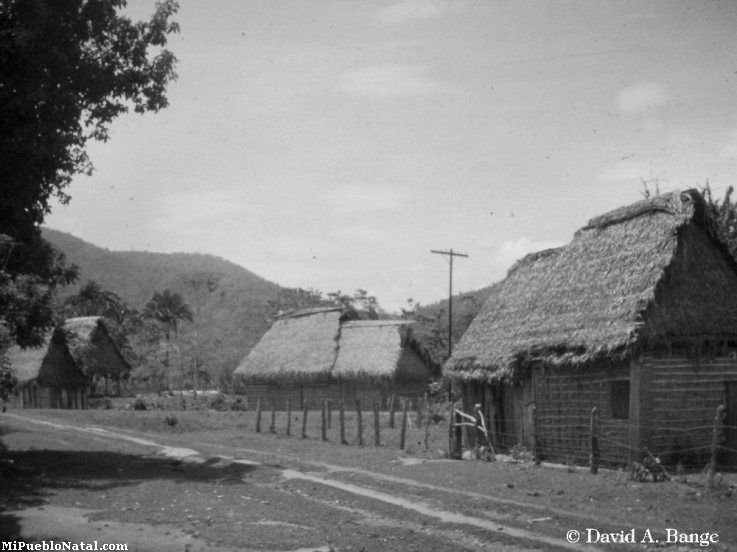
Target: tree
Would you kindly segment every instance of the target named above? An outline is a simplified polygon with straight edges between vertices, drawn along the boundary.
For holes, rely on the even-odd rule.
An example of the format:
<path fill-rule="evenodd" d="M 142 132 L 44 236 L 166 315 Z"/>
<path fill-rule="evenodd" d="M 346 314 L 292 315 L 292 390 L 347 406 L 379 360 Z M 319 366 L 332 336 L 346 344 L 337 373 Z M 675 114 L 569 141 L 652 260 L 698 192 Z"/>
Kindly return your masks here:
<path fill-rule="evenodd" d="M 136 112 L 156 111 L 167 106 L 166 87 L 174 77 L 175 56 L 165 48 L 169 34 L 179 31 L 177 24 L 171 20 L 179 7 L 174 0 L 159 2 L 151 19 L 145 22 L 133 22 L 122 14 L 126 0 L 5 0 L 0 3 L 0 175 L 0 321 L 8 333 L 10 341 L 25 346 L 39 345 L 54 323 L 52 300 L 55 289 L 76 279 L 76 267 L 67 265 L 63 256 L 41 238 L 40 226 L 50 210 L 50 201 L 55 198 L 64 203 L 71 199 L 64 191 L 75 174 L 90 174 L 93 168 L 85 150 L 88 140 L 107 140 L 109 124 L 131 108 Z"/>
<path fill-rule="evenodd" d="M 104 289 L 96 282 L 92 280 L 88 280 L 82 287 L 77 294 L 68 297 L 64 302 L 63 309 L 65 317 L 82 316 L 102 316 L 113 320 L 117 323 L 121 323 L 129 311 L 123 300 L 118 295 L 111 291 Z"/>
<path fill-rule="evenodd" d="M 211 294 L 217 290 L 220 280 L 220 275 L 213 273 L 204 271 L 200 271 L 188 275 L 183 278 L 189 301 L 194 305 L 194 316 L 193 320 L 194 332 L 194 346 L 192 378 L 192 385 L 195 396 L 197 392 L 198 376 L 203 364 L 201 347 L 202 343 L 201 336 L 201 319 L 202 309 L 204 305 L 209 299 Z M 209 374 L 206 374 L 208 381 L 210 380 Z"/>
<path fill-rule="evenodd" d="M 74 175 L 91 172 L 92 167 L 84 148 L 90 140 L 107 140 L 109 123 L 132 107 L 136 112 L 157 111 L 167 105 L 166 86 L 174 77 L 175 57 L 165 47 L 169 34 L 179 29 L 171 19 L 178 5 L 170 0 L 160 3 L 149 22 L 133 22 L 121 13 L 126 0 L 10 0 L 0 3 L 0 157 L 4 160 L 0 165 L 0 231 L 12 240 L 15 252 L 5 260 L 4 272 L 11 281 L 24 274 L 35 277 L 33 284 L 55 286 L 69 279 L 70 274 L 62 256 L 40 237 L 40 226 L 50 210 L 50 200 L 56 198 L 66 203 L 70 198 L 64 191 Z M 53 319 L 41 299 L 41 308 L 20 332 L 18 341 L 25 345 L 37 343 L 38 333 L 44 334 Z M 0 316 L 5 316 L 9 310 L 0 304 Z M 40 330 L 34 335 L 34 325 Z"/>
<path fill-rule="evenodd" d="M 190 307 L 186 304 L 180 294 L 167 289 L 161 293 L 155 292 L 152 298 L 146 305 L 143 312 L 144 318 L 155 320 L 162 326 L 166 345 L 166 349 L 164 365 L 167 374 L 170 367 L 171 351 L 171 344 L 172 336 L 176 337 L 178 334 L 179 322 L 185 320 L 192 321 L 193 317 Z"/>
<path fill-rule="evenodd" d="M 49 201 L 53 196 L 64 202 L 70 199 L 64 190 L 75 174 L 91 172 L 92 166 L 84 148 L 90 140 L 107 140 L 109 123 L 132 107 L 135 112 L 157 111 L 167 106 L 166 87 L 174 77 L 175 56 L 165 47 L 169 33 L 178 32 L 178 25 L 170 19 L 178 9 L 177 3 L 171 0 L 158 3 L 154 14 L 148 22 L 133 22 L 121 13 L 126 0 L 8 0 L 0 4 L 0 148 L 3 160 L 0 170 L 0 231 L 18 239 L 36 235 L 36 230 L 50 210 Z"/>
<path fill-rule="evenodd" d="M 732 256 L 737 260 L 737 205 L 732 197 L 734 190 L 733 186 L 728 187 L 722 199 L 714 199 L 708 180 L 702 192 L 706 201 L 708 210 L 710 215 L 716 223 L 717 231 L 720 237 L 728 247 Z"/>

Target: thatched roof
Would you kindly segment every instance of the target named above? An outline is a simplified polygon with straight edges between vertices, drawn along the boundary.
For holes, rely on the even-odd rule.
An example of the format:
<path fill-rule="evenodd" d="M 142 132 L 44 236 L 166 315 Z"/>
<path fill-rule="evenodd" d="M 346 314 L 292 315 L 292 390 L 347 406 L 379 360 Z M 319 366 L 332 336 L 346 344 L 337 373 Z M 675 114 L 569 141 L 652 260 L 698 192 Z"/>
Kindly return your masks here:
<path fill-rule="evenodd" d="M 660 339 L 737 339 L 737 274 L 735 264 L 718 238 L 707 215 L 703 198 L 694 190 L 675 192 L 642 201 L 595 218 L 577 232 L 569 245 L 528 255 L 513 266 L 504 280 L 493 286 L 491 295 L 464 335 L 443 370 L 447 376 L 464 380 L 489 380 L 513 375 L 515 370 L 535 360 L 556 364 L 581 364 L 600 359 L 625 360 L 646 344 Z M 703 314 L 707 301 L 709 310 L 708 321 Z"/>
<path fill-rule="evenodd" d="M 364 377 L 393 378 L 396 374 L 405 347 L 412 347 L 420 357 L 426 360 L 429 356 L 412 336 L 411 328 L 407 325 L 413 321 L 389 320 L 348 321 L 342 325 L 337 358 L 332 373 L 336 377 L 349 378 Z M 414 374 L 421 377 L 423 374 Z"/>
<path fill-rule="evenodd" d="M 55 331 L 47 337 L 43 345 L 39 347 L 23 349 L 18 346 L 12 346 L 8 352 L 8 358 L 20 385 L 27 384 L 35 380 L 39 385 L 51 387 L 72 387 L 83 386 L 87 381 L 72 357 L 65 343 L 64 336 Z"/>
<path fill-rule="evenodd" d="M 335 361 L 337 342 L 339 335 L 342 310 L 339 306 L 334 308 L 308 309 L 277 318 L 271 327 L 235 370 L 234 374 L 249 378 L 268 377 L 278 378 L 301 377 L 317 377 L 329 375 Z"/>
<path fill-rule="evenodd" d="M 412 321 L 387 320 L 341 321 L 342 308 L 326 309 L 312 309 L 278 318 L 270 329 L 236 369 L 234 375 L 246 378 L 266 378 L 270 379 L 297 378 L 310 379 L 330 376 L 346 378 L 368 377 L 393 378 L 401 367 L 414 373 L 402 373 L 402 377 L 415 377 L 426 378 L 433 367 L 429 354 L 413 337 L 409 325 Z M 403 356 L 410 347 L 418 361 L 400 366 Z M 422 374 L 415 373 L 423 363 L 426 368 Z"/>
<path fill-rule="evenodd" d="M 67 334 L 69 350 L 80 368 L 86 371 L 99 369 L 103 366 L 111 366 L 123 371 L 129 370 L 130 366 L 112 338 L 101 316 L 86 316 L 66 319 L 62 328 Z"/>

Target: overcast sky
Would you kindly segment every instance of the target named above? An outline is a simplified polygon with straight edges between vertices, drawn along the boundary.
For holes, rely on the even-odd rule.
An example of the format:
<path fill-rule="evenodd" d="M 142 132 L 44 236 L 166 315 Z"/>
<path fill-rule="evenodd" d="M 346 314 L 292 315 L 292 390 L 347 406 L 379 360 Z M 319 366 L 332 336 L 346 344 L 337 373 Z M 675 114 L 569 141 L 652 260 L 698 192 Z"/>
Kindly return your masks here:
<path fill-rule="evenodd" d="M 327 1 L 285 0 L 180 0 L 181 33 L 169 43 L 179 60 L 178 79 L 170 88 L 170 107 L 157 115 L 128 114 L 114 124 L 109 142 L 89 147 L 96 173 L 73 181 L 70 206 L 57 206 L 46 224 L 112 250 L 208 252 L 229 259 L 280 285 L 349 292 L 364 287 L 390 310 L 399 309 L 409 297 L 426 304 L 447 296 L 447 261 L 429 250 L 454 248 L 471 256 L 455 262 L 455 290 L 470 291 L 502 279 L 512 262 L 529 251 L 565 244 L 591 217 L 642 198 L 642 180 L 659 180 L 661 191 L 704 185 L 707 179 L 718 192 L 737 182 L 737 1 L 685 1 L 633 2 L 482 0 Z M 133 17 L 150 14 L 154 1 L 136 0 L 128 6 Z"/>

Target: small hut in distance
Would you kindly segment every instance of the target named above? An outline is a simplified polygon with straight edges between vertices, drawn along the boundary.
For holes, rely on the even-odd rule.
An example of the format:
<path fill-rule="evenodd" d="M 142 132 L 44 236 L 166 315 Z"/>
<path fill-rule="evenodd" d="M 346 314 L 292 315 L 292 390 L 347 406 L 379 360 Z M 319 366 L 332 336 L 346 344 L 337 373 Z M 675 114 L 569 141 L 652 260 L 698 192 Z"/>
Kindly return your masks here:
<path fill-rule="evenodd" d="M 430 379 L 438 375 L 438 370 L 423 347 L 413 337 L 407 321 L 388 320 L 355 321 L 345 320 L 342 307 L 331 307 L 302 310 L 276 319 L 272 326 L 234 372 L 238 390 L 245 394 L 249 403 L 273 401 L 277 409 L 285 409 L 287 397 L 293 407 L 301 407 L 306 403 L 315 404 L 323 399 L 342 401 L 350 408 L 358 398 L 366 405 L 378 400 L 382 404 L 392 394 L 412 398 L 423 397 Z"/>
<path fill-rule="evenodd" d="M 63 333 L 58 330 L 50 333 L 42 347 L 22 349 L 18 346 L 13 346 L 8 353 L 8 358 L 18 381 L 18 389 L 10 401 L 12 406 L 23 408 L 53 408 L 82 409 L 86 407 L 86 379 L 70 353 Z"/>
<path fill-rule="evenodd" d="M 104 392 L 108 395 L 108 381 L 115 382 L 118 394 L 120 390 L 121 380 L 130 371 L 131 367 L 125 359 L 112 338 L 103 321 L 102 317 L 96 316 L 68 318 L 63 327 L 67 334 L 69 349 L 77 364 L 86 376 L 90 392 L 94 393 L 100 379 L 104 380 Z"/>

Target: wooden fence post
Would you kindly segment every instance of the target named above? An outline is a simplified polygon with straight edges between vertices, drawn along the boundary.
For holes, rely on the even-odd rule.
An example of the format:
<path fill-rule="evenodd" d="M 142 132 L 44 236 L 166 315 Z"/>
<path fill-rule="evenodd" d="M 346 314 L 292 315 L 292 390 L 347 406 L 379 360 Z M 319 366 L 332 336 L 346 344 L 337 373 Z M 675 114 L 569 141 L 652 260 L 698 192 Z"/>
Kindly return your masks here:
<path fill-rule="evenodd" d="M 275 423 L 276 415 L 276 411 L 274 398 L 272 396 L 271 401 L 271 421 L 269 429 L 270 434 L 271 433 L 276 433 Z"/>
<path fill-rule="evenodd" d="M 717 456 L 722 436 L 722 427 L 725 408 L 724 404 L 717 407 L 714 423 L 711 446 L 711 456 L 707 471 L 708 477 L 708 488 L 713 489 L 715 485 L 715 476 L 717 460 Z"/>
<path fill-rule="evenodd" d="M 255 432 L 260 434 L 261 430 L 261 400 L 260 397 L 257 401 L 256 422 Z"/>
<path fill-rule="evenodd" d="M 424 404 L 421 398 L 417 398 L 416 411 L 415 426 L 418 428 L 422 428 L 423 416 L 423 406 Z"/>
<path fill-rule="evenodd" d="M 379 447 L 381 443 L 380 436 L 380 427 L 379 406 L 379 402 L 375 400 L 373 404 L 374 416 L 374 446 Z"/>
<path fill-rule="evenodd" d="M 323 399 L 321 406 L 321 441 L 327 441 L 327 427 L 326 429 L 327 421 L 327 406 L 326 399 Z"/>
<path fill-rule="evenodd" d="M 290 399 L 288 396 L 286 399 L 286 410 L 287 418 L 286 435 L 289 436 L 291 435 L 291 408 Z"/>
<path fill-rule="evenodd" d="M 455 458 L 455 446 L 454 431 L 454 407 L 453 402 L 449 403 L 448 423 L 449 427 L 448 432 L 448 458 Z"/>
<path fill-rule="evenodd" d="M 389 400 L 390 404 L 389 405 L 389 428 L 395 428 L 395 393 L 391 393 Z"/>
<path fill-rule="evenodd" d="M 400 450 L 404 450 L 405 446 L 405 442 L 407 425 L 407 413 L 408 401 L 405 399 L 402 403 L 402 417 L 400 435 Z"/>
<path fill-rule="evenodd" d="M 593 407 L 590 416 L 590 473 L 596 475 L 598 472 L 600 457 L 598 442 L 598 435 L 599 431 L 598 422 L 598 412 L 597 407 Z"/>
<path fill-rule="evenodd" d="M 539 447 L 539 437 L 537 427 L 537 410 L 535 405 L 531 405 L 531 418 L 532 430 L 531 439 L 533 462 L 538 466 L 541 462 Z"/>
<path fill-rule="evenodd" d="M 303 403 L 303 408 L 302 429 L 301 439 L 305 439 L 307 438 L 306 427 L 307 423 L 308 407 L 308 401 L 305 400 Z"/>
<path fill-rule="evenodd" d="M 358 446 L 363 446 L 363 428 L 361 407 L 361 403 L 360 399 L 356 398 L 355 403 L 357 422 L 357 442 Z"/>
<path fill-rule="evenodd" d="M 343 445 L 347 444 L 345 437 L 345 413 L 344 402 L 341 400 L 339 403 L 339 413 L 340 435 L 340 443 Z"/>

